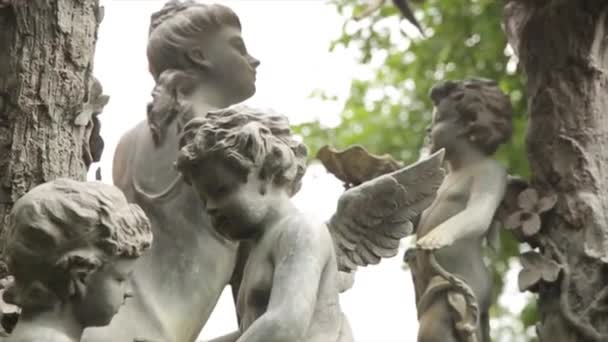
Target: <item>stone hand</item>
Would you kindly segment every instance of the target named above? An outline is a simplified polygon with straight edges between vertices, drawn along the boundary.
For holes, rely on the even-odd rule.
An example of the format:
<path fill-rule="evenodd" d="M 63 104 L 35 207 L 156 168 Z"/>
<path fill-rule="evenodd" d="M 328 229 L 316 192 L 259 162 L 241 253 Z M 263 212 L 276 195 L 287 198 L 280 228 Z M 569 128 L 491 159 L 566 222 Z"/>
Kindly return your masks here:
<path fill-rule="evenodd" d="M 417 247 L 427 250 L 433 250 L 449 246 L 454 242 L 454 236 L 440 227 L 438 227 L 417 241 Z"/>

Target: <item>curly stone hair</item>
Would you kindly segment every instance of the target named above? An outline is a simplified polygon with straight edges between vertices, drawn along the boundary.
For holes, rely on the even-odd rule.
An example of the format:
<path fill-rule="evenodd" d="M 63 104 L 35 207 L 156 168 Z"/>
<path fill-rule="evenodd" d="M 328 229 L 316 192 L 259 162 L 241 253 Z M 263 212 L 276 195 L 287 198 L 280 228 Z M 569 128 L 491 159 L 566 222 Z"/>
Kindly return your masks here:
<path fill-rule="evenodd" d="M 512 134 L 512 107 L 509 97 L 502 92 L 495 81 L 481 78 L 470 78 L 462 80 L 441 82 L 432 88 L 429 95 L 435 107 L 451 108 L 459 115 L 459 119 L 468 127 L 467 133 L 481 150 L 488 155 L 495 153 L 499 146 L 509 140 Z"/>
<path fill-rule="evenodd" d="M 9 272 L 15 279 L 14 285 L 5 291 L 4 297 L 5 301 L 25 308 L 45 308 L 60 300 L 64 300 L 69 296 L 70 276 L 75 273 L 87 275 L 99 269 L 116 257 L 137 258 L 152 245 L 151 225 L 147 217 L 139 206 L 128 203 L 122 192 L 116 187 L 99 182 L 80 182 L 68 179 L 58 179 L 35 187 L 15 203 L 10 215 L 4 256 L 7 261 Z"/>
<path fill-rule="evenodd" d="M 176 165 L 179 171 L 183 174 L 186 181 L 190 182 L 191 174 L 199 171 L 206 160 L 210 158 L 218 158 L 225 161 L 229 165 L 245 180 L 252 170 L 258 171 L 258 176 L 263 180 L 272 181 L 275 185 L 286 186 L 292 196 L 300 189 L 302 178 L 306 169 L 307 149 L 304 144 L 294 139 L 286 117 L 269 110 L 259 110 L 244 106 L 237 106 L 208 113 L 206 117 L 192 119 L 185 127 L 180 143 L 180 150 Z"/>

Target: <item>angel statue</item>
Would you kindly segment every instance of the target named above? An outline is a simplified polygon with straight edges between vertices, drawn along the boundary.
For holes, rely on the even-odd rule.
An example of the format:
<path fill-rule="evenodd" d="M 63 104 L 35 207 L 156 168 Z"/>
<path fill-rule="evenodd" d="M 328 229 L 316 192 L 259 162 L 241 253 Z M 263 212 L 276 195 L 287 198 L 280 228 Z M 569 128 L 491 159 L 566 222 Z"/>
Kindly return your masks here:
<path fill-rule="evenodd" d="M 444 148 L 448 173 L 433 202 L 423 213 L 415 229 L 417 242 L 417 248 L 406 255 L 415 285 L 419 323 L 418 341 L 428 341 L 489 342 L 489 308 L 491 304 L 492 280 L 491 275 L 483 260 L 483 240 L 490 242 L 497 231 L 492 230 L 494 217 L 503 200 L 507 185 L 507 171 L 491 157 L 500 145 L 508 141 L 512 133 L 512 107 L 509 99 L 499 88 L 496 82 L 484 79 L 471 78 L 459 81 L 448 81 L 435 85 L 430 92 L 430 97 L 435 107 L 430 134 L 432 152 Z"/>
<path fill-rule="evenodd" d="M 488 312 L 491 299 L 491 277 L 482 259 L 482 244 L 484 237 L 493 248 L 496 244 L 497 230 L 513 209 L 517 196 L 527 185 L 521 179 L 509 177 L 503 167 L 490 158 L 498 147 L 509 139 L 512 131 L 511 120 L 512 110 L 508 97 L 502 93 L 494 81 L 480 79 L 469 79 L 462 81 L 449 81 L 435 86 L 431 92 L 431 98 L 435 106 L 430 139 L 430 153 L 444 150 L 449 172 L 438 191 L 435 199 L 419 218 L 415 229 L 418 248 L 407 250 L 404 259 L 409 265 L 414 281 L 420 329 L 418 335 L 418 341 L 490 342 Z M 325 146 L 320 149 L 317 155 L 327 170 L 343 182 L 349 188 L 401 168 L 402 163 L 393 159 L 388 155 L 378 156 L 372 155 L 360 146 L 353 146 L 341 151 Z"/>
<path fill-rule="evenodd" d="M 268 111 L 261 111 L 246 107 L 233 107 L 211 112 L 203 118 L 197 118 L 186 124 L 176 167 L 196 190 L 218 233 L 231 240 L 249 241 L 251 246 L 242 275 L 236 306 L 240 322 L 238 331 L 214 340 L 219 341 L 324 341 L 353 341 L 351 328 L 340 308 L 338 295 L 341 289 L 339 272 L 351 272 L 358 266 L 378 263 L 381 258 L 397 254 L 400 239 L 412 231 L 412 219 L 419 215 L 432 201 L 443 178 L 442 151 L 419 163 L 374 179 L 346 191 L 339 200 L 337 210 L 327 224 L 313 220 L 299 211 L 290 199 L 299 190 L 306 167 L 307 147 L 292 137 L 288 122 L 284 116 Z"/>
<path fill-rule="evenodd" d="M 3 297 L 5 302 L 19 306 L 21 310 L 19 321 L 6 342 L 38 342 L 43 341 L 66 342 L 80 342 L 84 328 L 107 325 L 125 302 L 132 295 L 128 279 L 138 258 L 151 247 L 152 237 L 150 222 L 139 206 L 129 203 L 118 188 L 98 182 L 80 182 L 67 179 L 58 179 L 33 188 L 16 202 L 10 214 L 4 255 L 10 272 L 14 277 L 14 282 L 7 284 Z"/>

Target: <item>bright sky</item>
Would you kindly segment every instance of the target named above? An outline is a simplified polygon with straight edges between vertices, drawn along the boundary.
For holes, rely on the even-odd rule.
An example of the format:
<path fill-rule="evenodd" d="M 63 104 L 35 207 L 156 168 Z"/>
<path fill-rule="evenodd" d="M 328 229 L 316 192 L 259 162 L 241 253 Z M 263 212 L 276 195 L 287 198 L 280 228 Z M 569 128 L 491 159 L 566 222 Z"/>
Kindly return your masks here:
<path fill-rule="evenodd" d="M 352 51 L 328 52 L 329 42 L 340 33 L 343 21 L 334 8 L 323 0 L 258 1 L 254 0 L 218 1 L 230 7 L 240 16 L 243 27 L 243 37 L 250 53 L 261 61 L 257 76 L 257 94 L 246 103 L 259 107 L 270 107 L 288 116 L 293 123 L 319 118 L 328 123 L 336 122 L 341 108 L 341 102 L 328 103 L 308 97 L 314 89 L 323 89 L 343 100 L 348 93 L 351 79 L 358 77 L 364 69 L 356 64 Z M 138 122 L 145 119 L 145 110 L 154 83 L 148 73 L 145 51 L 150 14 L 161 8 L 166 0 L 100 0 L 105 9 L 105 17 L 100 28 L 95 61 L 95 74 L 104 87 L 104 93 L 110 95 L 110 100 L 101 117 L 105 150 L 100 164 L 104 181 L 111 182 L 111 168 L 113 151 L 120 136 Z M 341 296 L 341 306 L 349 319 L 357 342 L 416 341 L 417 323 L 413 288 L 409 272 L 401 270 L 402 252 L 397 257 L 384 261 L 379 265 L 358 271 L 354 288 Z M 303 188 L 295 199 L 299 207 L 321 218 L 330 218 L 342 189 L 341 185 L 320 167 L 312 165 L 305 178 Z M 200 336 L 202 341 L 236 330 L 236 323 L 231 296 L 225 291 L 210 320 Z M 513 310 L 520 310 L 518 303 Z"/>

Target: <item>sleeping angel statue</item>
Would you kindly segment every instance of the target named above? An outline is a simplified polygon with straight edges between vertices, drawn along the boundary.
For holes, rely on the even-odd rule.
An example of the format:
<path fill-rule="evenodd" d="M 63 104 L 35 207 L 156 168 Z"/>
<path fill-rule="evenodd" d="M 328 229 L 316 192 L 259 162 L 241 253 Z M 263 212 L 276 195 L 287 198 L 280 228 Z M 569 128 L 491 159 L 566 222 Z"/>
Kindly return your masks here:
<path fill-rule="evenodd" d="M 180 143 L 181 147 L 176 165 L 186 181 L 195 188 L 218 233 L 231 240 L 246 242 L 249 246 L 236 299 L 236 308 L 239 320 L 239 330 L 212 341 L 256 341 L 353 342 L 351 329 L 339 305 L 339 293 L 343 288 L 340 274 L 351 274 L 357 267 L 377 263 L 383 258 L 397 254 L 400 239 L 412 233 L 414 219 L 432 202 L 444 176 L 441 166 L 443 150 L 413 165 L 378 177 L 348 189 L 339 199 L 336 212 L 327 223 L 317 222 L 300 212 L 290 199 L 299 190 L 306 167 L 307 148 L 293 137 L 286 116 L 241 106 L 210 112 L 204 117 L 194 119 L 186 125 Z"/>

